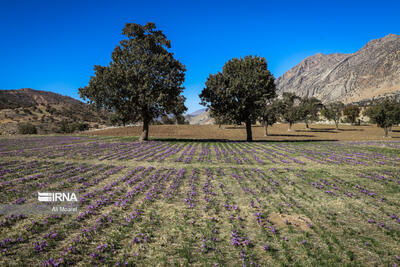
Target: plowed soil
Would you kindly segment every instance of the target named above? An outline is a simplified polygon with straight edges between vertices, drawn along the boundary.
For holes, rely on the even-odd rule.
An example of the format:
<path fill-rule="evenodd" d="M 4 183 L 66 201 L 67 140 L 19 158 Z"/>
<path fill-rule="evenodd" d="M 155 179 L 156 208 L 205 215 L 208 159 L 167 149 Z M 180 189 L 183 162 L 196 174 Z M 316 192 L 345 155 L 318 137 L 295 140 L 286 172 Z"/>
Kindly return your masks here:
<path fill-rule="evenodd" d="M 337 131 L 333 125 L 312 124 L 309 130 L 302 124 L 295 124 L 289 132 L 287 124 L 276 124 L 268 128 L 269 136 L 264 136 L 264 127 L 256 125 L 252 126 L 253 139 L 260 141 L 288 141 L 295 140 L 297 141 L 304 140 L 308 141 L 317 140 L 400 140 L 400 127 L 393 127 L 393 131 L 389 133 L 390 138 L 384 138 L 384 130 L 373 125 L 350 126 L 352 125 L 340 125 Z M 239 126 L 225 125 L 220 128 L 216 125 L 151 125 L 148 136 L 152 139 L 179 139 L 210 140 L 246 140 L 246 131 L 244 126 Z M 116 128 L 87 132 L 89 135 L 112 136 L 139 136 L 142 130 L 142 126 L 134 126 L 130 127 Z"/>

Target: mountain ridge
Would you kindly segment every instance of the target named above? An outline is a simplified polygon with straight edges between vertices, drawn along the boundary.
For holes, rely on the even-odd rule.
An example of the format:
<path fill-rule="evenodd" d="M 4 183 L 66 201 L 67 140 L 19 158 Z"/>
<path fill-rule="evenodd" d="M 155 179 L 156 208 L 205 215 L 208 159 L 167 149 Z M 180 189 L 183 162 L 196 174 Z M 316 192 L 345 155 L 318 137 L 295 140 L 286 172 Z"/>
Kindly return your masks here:
<path fill-rule="evenodd" d="M 395 92 L 400 91 L 400 36 L 395 34 L 390 34 L 382 38 L 371 40 L 354 53 L 346 54 L 336 53 L 326 54 L 318 53 L 303 60 L 276 80 L 277 91 L 280 95 L 284 92 L 293 92 L 302 97 L 309 97 L 314 96 L 326 103 L 338 100 L 348 103 L 355 102 L 376 97 Z"/>
<path fill-rule="evenodd" d="M 37 90 L 29 88 L 23 88 L 19 89 L 0 89 L 0 109 L 26 107 L 37 105 L 58 104 L 84 104 L 84 103 L 74 98 L 49 91 Z"/>
<path fill-rule="evenodd" d="M 190 116 L 195 117 L 201 114 L 206 111 L 207 111 L 208 108 L 203 108 L 199 109 L 187 115 Z"/>

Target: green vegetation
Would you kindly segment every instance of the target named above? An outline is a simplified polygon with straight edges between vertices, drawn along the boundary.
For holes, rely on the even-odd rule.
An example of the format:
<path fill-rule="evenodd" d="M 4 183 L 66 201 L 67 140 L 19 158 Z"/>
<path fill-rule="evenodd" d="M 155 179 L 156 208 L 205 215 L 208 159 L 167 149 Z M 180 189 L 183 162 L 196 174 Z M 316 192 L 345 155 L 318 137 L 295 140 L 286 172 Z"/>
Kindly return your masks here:
<path fill-rule="evenodd" d="M 80 131 L 84 131 L 89 129 L 89 125 L 87 123 L 77 122 L 69 122 L 64 120 L 60 122 L 60 124 L 59 128 L 57 132 L 62 133 L 72 133 Z"/>
<path fill-rule="evenodd" d="M 266 136 L 268 136 L 268 126 L 271 126 L 276 123 L 279 119 L 280 113 L 283 106 L 283 102 L 279 100 L 275 99 L 270 102 L 268 102 L 265 108 L 261 110 L 259 118 L 259 121 L 264 125 L 265 135 Z"/>
<path fill-rule="evenodd" d="M 18 133 L 21 134 L 37 134 L 37 130 L 36 126 L 30 123 L 19 123 L 18 126 Z"/>
<path fill-rule="evenodd" d="M 256 122 L 260 113 L 265 109 L 267 101 L 275 97 L 275 89 L 274 78 L 267 68 L 267 61 L 263 58 L 255 56 L 247 56 L 239 59 L 235 58 L 227 62 L 223 67 L 222 71 L 215 74 L 210 74 L 206 82 L 205 87 L 200 94 L 201 104 L 208 107 L 211 111 L 211 115 L 216 117 L 220 121 L 229 121 L 240 124 L 244 122 L 246 126 L 247 141 L 252 141 L 252 137 L 251 124 Z"/>
<path fill-rule="evenodd" d="M 348 105 L 344 108 L 343 113 L 343 115 L 346 116 L 346 120 L 351 123 L 354 124 L 355 124 L 360 114 L 360 107 L 356 105 Z"/>
<path fill-rule="evenodd" d="M 390 128 L 395 125 L 400 124 L 400 104 L 396 101 L 387 99 L 373 105 L 367 109 L 366 115 L 370 118 L 372 123 L 376 123 L 378 127 L 383 128 L 385 133 L 385 137 L 388 137 L 388 133 Z"/>
<path fill-rule="evenodd" d="M 98 108 L 103 108 L 118 114 L 119 119 L 128 122 L 143 122 L 143 131 L 140 140 L 148 140 L 148 127 L 151 120 L 170 113 L 181 114 L 187 110 L 183 103 L 185 99 L 181 94 L 183 90 L 182 84 L 185 76 L 185 68 L 168 50 L 171 46 L 170 42 L 160 30 L 156 30 L 155 23 L 148 23 L 144 26 L 133 23 L 127 23 L 122 32 L 127 38 L 121 41 L 112 53 L 110 66 L 94 66 L 95 76 L 91 77 L 88 86 L 79 89 L 79 94 L 83 99 L 87 99 Z"/>
<path fill-rule="evenodd" d="M 50 191 L 79 191 L 79 212 L 71 215 L 28 214 L 0 215 L 0 266 L 152 266 L 156 264 L 166 266 L 374 266 L 393 266 L 400 261 L 400 201 L 399 143 L 395 141 L 369 142 L 253 142 L 138 142 L 132 138 L 64 136 L 0 138 L 2 175 L 0 197 L 1 203 L 19 205 L 37 203 L 37 193 L 46 188 Z"/>
<path fill-rule="evenodd" d="M 345 106 L 342 102 L 332 102 L 334 103 L 330 103 L 327 105 L 322 109 L 321 114 L 323 116 L 328 120 L 333 120 L 335 123 L 336 129 L 339 129 L 339 125 L 340 119 L 342 116 Z"/>
<path fill-rule="evenodd" d="M 169 125 L 177 124 L 181 125 L 185 124 L 189 124 L 189 123 L 185 118 L 183 115 L 180 114 L 178 115 L 169 116 L 165 115 L 161 116 L 161 119 L 160 124 Z"/>
<path fill-rule="evenodd" d="M 282 101 L 281 116 L 283 120 L 289 123 L 288 131 L 291 131 L 291 128 L 294 123 L 299 121 L 303 119 L 302 110 L 300 104 L 301 106 L 301 98 L 295 94 L 294 93 L 285 92 L 282 96 L 283 100 Z"/>
<path fill-rule="evenodd" d="M 309 129 L 309 124 L 310 124 L 315 121 L 319 121 L 319 114 L 323 106 L 322 102 L 318 99 L 314 97 L 309 97 L 311 98 L 303 98 L 300 107 L 301 112 L 301 116 L 304 121 L 306 125 L 306 128 Z"/>

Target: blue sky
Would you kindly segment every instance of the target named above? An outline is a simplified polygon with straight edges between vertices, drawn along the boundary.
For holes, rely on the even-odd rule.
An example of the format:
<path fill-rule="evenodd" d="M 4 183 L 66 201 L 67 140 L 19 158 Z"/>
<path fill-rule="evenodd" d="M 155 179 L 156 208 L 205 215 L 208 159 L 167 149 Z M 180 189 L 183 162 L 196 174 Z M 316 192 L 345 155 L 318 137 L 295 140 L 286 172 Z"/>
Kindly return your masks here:
<path fill-rule="evenodd" d="M 354 53 L 371 39 L 381 38 L 390 33 L 400 34 L 400 1 L 215 1 L 84 1 L 0 0 L 0 89 L 30 88 L 51 91 L 78 98 L 78 88 L 87 85 L 95 65 L 107 65 L 110 60 L 111 52 L 123 37 L 121 33 L 125 23 L 130 22 L 144 24 L 151 21 L 171 40 L 173 53 L 187 68 L 184 94 L 187 98 L 189 113 L 201 108 L 198 97 L 209 74 L 220 71 L 225 62 L 231 58 L 249 55 L 257 55 L 267 58 L 270 70 L 276 78 L 308 56 L 318 53 Z"/>

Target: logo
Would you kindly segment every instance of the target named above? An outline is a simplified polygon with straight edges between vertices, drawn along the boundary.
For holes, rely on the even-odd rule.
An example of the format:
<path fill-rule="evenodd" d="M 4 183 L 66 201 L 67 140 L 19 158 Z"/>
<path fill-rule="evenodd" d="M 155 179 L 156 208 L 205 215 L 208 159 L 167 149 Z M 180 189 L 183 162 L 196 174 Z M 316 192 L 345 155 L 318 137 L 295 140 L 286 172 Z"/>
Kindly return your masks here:
<path fill-rule="evenodd" d="M 53 193 L 42 193 L 38 192 L 38 200 L 41 202 L 54 202 L 59 201 L 63 202 L 67 201 L 70 202 L 74 201 L 76 202 L 78 201 L 75 193 L 63 193 L 59 192 Z"/>

